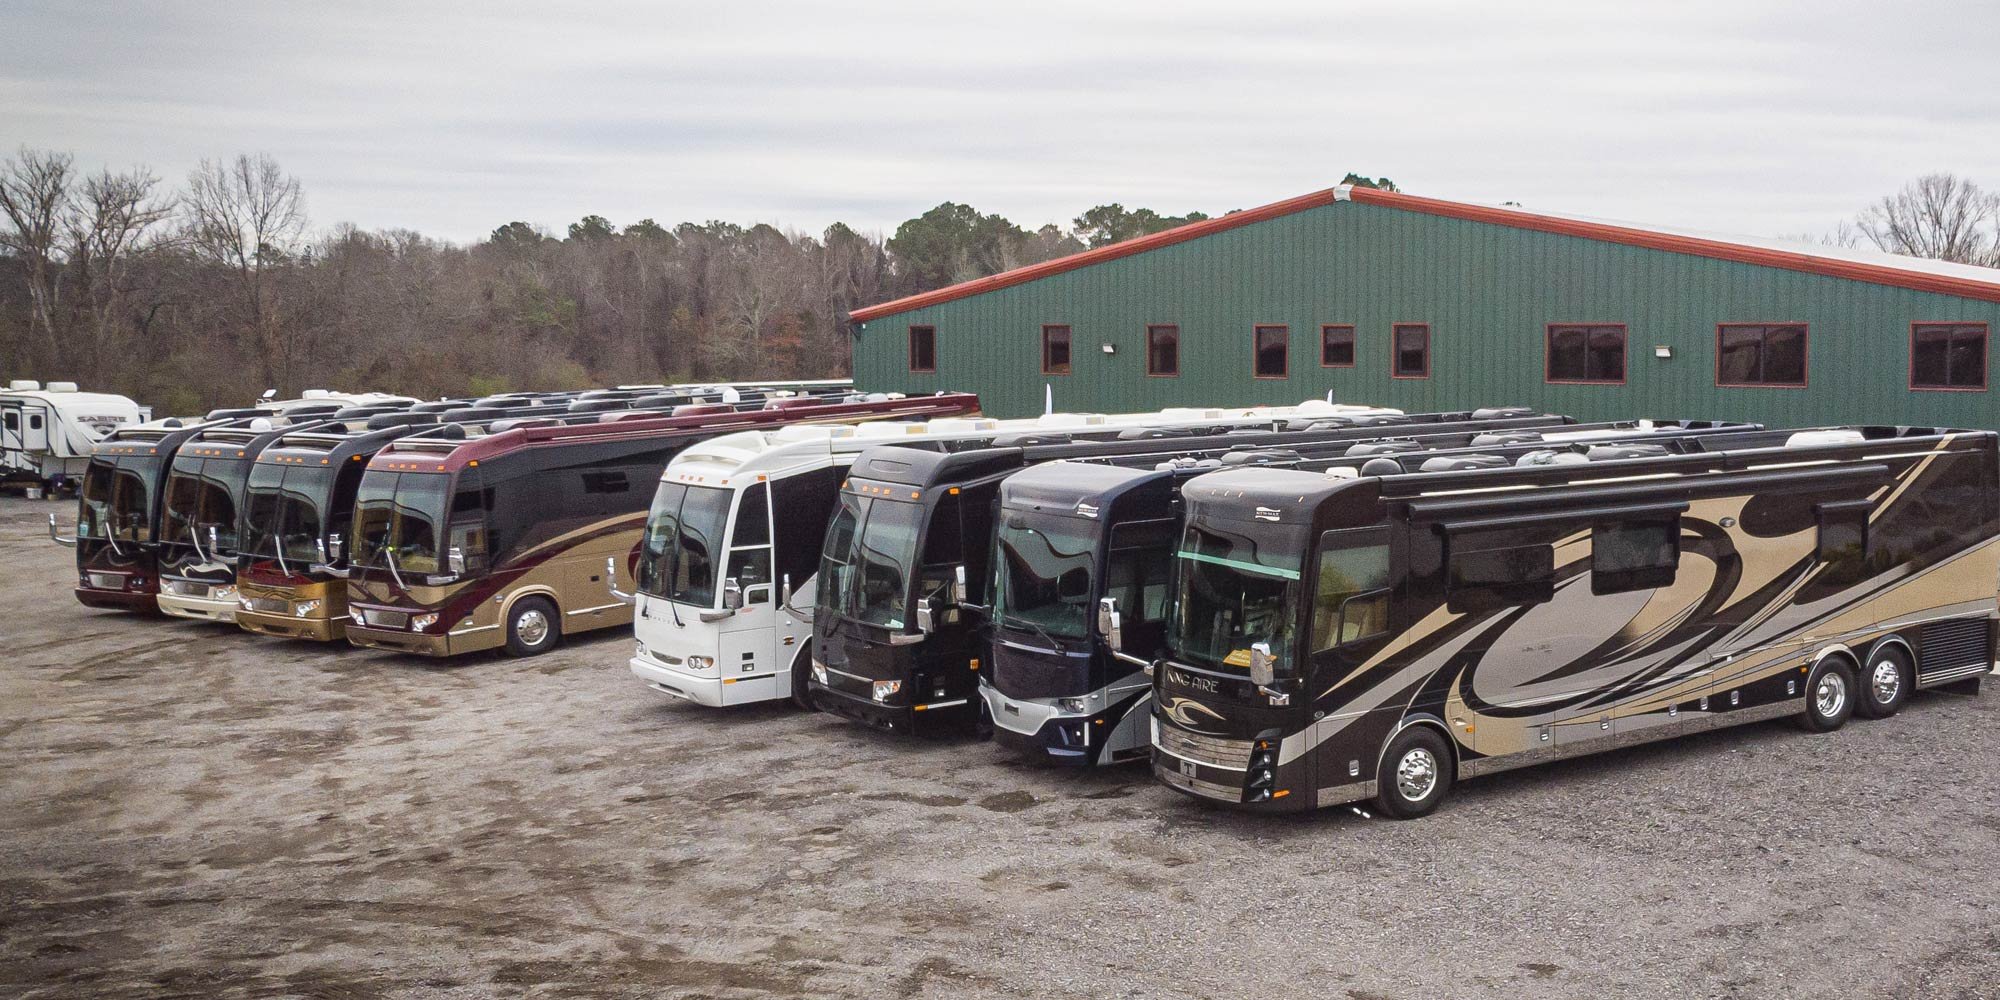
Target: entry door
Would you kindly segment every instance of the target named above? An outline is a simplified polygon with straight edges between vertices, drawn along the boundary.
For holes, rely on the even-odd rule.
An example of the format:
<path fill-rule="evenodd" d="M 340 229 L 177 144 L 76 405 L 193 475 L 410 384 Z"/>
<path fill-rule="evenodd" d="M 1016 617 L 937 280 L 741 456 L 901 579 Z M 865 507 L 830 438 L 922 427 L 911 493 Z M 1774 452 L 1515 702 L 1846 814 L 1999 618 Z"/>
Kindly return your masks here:
<path fill-rule="evenodd" d="M 0 452 L 15 452 L 23 449 L 24 411 L 19 403 L 0 404 Z"/>
<path fill-rule="evenodd" d="M 24 407 L 22 415 L 23 425 L 23 444 L 27 451 L 35 452 L 48 450 L 49 445 L 48 415 L 45 409 L 35 406 Z"/>

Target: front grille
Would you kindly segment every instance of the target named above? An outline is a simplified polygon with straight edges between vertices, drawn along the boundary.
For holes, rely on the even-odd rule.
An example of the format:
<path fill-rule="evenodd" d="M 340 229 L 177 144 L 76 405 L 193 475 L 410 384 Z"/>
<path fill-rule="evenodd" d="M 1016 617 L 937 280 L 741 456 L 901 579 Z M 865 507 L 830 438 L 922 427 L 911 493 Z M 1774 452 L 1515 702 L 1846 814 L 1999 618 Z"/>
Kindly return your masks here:
<path fill-rule="evenodd" d="M 1161 750 L 1174 756 L 1215 767 L 1233 770 L 1247 770 L 1252 749 L 1251 742 L 1246 740 L 1233 740 L 1194 734 L 1163 721 L 1158 726 L 1156 746 Z"/>
<path fill-rule="evenodd" d="M 208 599 L 211 595 L 211 589 L 209 585 L 195 581 L 174 579 L 167 579 L 162 581 L 162 588 L 167 592 L 175 596 L 202 599 Z"/>
<path fill-rule="evenodd" d="M 1920 633 L 1918 670 L 1920 677 L 1977 666 L 1983 667 L 1993 662 L 1988 648 L 1989 619 L 1981 617 L 1955 619 L 1925 624 Z"/>
<path fill-rule="evenodd" d="M 291 602 L 283 599 L 264 597 L 251 597 L 243 600 L 241 605 L 246 609 L 257 613 L 276 614 L 291 614 Z"/>
<path fill-rule="evenodd" d="M 89 585 L 96 588 L 105 589 L 124 589 L 126 577 L 118 574 L 88 573 Z"/>
<path fill-rule="evenodd" d="M 364 625 L 382 628 L 406 628 L 410 617 L 408 613 L 403 612 L 368 609 L 358 613 Z"/>
<path fill-rule="evenodd" d="M 1209 798 L 1233 802 L 1241 802 L 1243 795 L 1241 789 L 1206 781 L 1183 775 L 1169 765 L 1165 766 L 1156 765 L 1155 774 L 1164 783 L 1176 788 Z"/>

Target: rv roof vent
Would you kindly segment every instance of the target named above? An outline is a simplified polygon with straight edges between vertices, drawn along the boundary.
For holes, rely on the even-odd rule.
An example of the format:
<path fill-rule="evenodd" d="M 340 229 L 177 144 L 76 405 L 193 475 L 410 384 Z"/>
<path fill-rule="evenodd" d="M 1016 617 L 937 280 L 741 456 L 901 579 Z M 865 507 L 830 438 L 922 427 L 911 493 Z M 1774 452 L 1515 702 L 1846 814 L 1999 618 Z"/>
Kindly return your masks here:
<path fill-rule="evenodd" d="M 1493 455 L 1467 455 L 1451 457 L 1436 457 L 1425 460 L 1418 469 L 1422 472 L 1447 472 L 1506 467 L 1510 464 L 1504 457 Z"/>
<path fill-rule="evenodd" d="M 8 391 L 38 391 L 41 387 L 40 382 L 33 380 L 11 380 L 8 384 Z"/>
<path fill-rule="evenodd" d="M 46 389 L 52 393 L 73 393 L 78 391 L 78 386 L 76 382 L 58 381 L 52 381 L 47 384 Z"/>
<path fill-rule="evenodd" d="M 454 440 L 461 440 L 467 437 L 467 432 L 465 426 L 458 424 L 445 424 L 425 433 L 429 436 L 434 438 Z"/>
<path fill-rule="evenodd" d="M 166 428 L 179 428 L 184 426 L 183 421 L 179 418 L 169 417 L 160 421 L 160 426 Z"/>
<path fill-rule="evenodd" d="M 376 430 L 400 426 L 428 425 L 437 422 L 437 415 L 425 413 L 391 412 L 368 415 L 364 426 L 371 430 Z"/>
<path fill-rule="evenodd" d="M 1353 479 L 1359 477 L 1359 471 L 1351 466 L 1337 466 L 1326 469 L 1324 473 L 1326 477 L 1334 479 Z"/>
<path fill-rule="evenodd" d="M 324 399 L 334 394 L 330 390 L 322 389 L 307 389 L 301 392 L 300 398 L 305 399 Z"/>
<path fill-rule="evenodd" d="M 1420 443 L 1406 439 L 1369 442 L 1353 445 L 1345 452 L 1346 457 L 1360 457 L 1409 452 L 1420 450 Z"/>
<path fill-rule="evenodd" d="M 1159 463 L 1153 467 L 1155 471 L 1199 470 L 1203 471 L 1221 468 L 1223 464 L 1221 460 L 1213 458 L 1196 459 L 1184 456 Z"/>
<path fill-rule="evenodd" d="M 1528 407 L 1496 407 L 1475 409 L 1471 414 L 1471 419 L 1477 420 L 1509 418 L 1531 416 L 1534 412 Z"/>
<path fill-rule="evenodd" d="M 1384 457 L 1370 458 L 1360 468 L 1360 474 L 1364 476 L 1375 477 L 1398 475 L 1405 471 L 1401 463 L 1394 459 Z"/>
<path fill-rule="evenodd" d="M 1585 463 L 1589 460 L 1584 455 L 1573 452 L 1542 449 L 1529 452 L 1518 458 L 1514 464 L 1518 467 L 1549 466 Z"/>
<path fill-rule="evenodd" d="M 1072 435 L 1057 433 L 1022 433 L 1018 434 L 996 436 L 991 442 L 991 446 L 997 448 L 1017 448 L 1041 445 L 1071 443 L 1073 439 Z"/>
<path fill-rule="evenodd" d="M 1504 431 L 1500 432 L 1487 432 L 1474 435 L 1469 444 L 1474 447 L 1509 445 L 1537 442 L 1542 439 L 1538 432 L 1530 431 Z"/>
<path fill-rule="evenodd" d="M 1664 446 L 1645 444 L 1629 445 L 1597 445 L 1589 447 L 1584 454 L 1589 461 L 1604 461 L 1662 457 L 1670 454 Z"/>
<path fill-rule="evenodd" d="M 1225 466 L 1258 465 L 1267 465 L 1300 461 L 1301 457 L 1297 451 L 1272 449 L 1252 451 L 1230 452 L 1222 456 L 1220 463 Z"/>
<path fill-rule="evenodd" d="M 1801 431 L 1788 436 L 1784 447 L 1791 448 L 1822 447 L 1826 446 L 1863 443 L 1866 439 L 1862 431 L 1851 429 L 1826 429 L 1820 430 Z"/>
<path fill-rule="evenodd" d="M 672 410 L 672 416 L 679 417 L 704 415 L 735 412 L 735 407 L 731 405 L 722 403 L 696 403 L 677 406 Z"/>
<path fill-rule="evenodd" d="M 261 433 L 273 430 L 275 426 L 272 420 L 268 417 L 259 417 L 251 420 L 248 428 L 252 431 Z"/>

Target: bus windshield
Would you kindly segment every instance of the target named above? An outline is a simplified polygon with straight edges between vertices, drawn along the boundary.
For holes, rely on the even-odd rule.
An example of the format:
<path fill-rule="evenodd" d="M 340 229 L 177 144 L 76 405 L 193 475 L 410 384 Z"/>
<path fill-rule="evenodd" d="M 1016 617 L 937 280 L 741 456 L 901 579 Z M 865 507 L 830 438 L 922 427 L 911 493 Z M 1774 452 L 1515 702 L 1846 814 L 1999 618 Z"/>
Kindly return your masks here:
<path fill-rule="evenodd" d="M 150 484 L 162 465 L 158 457 L 130 456 L 110 461 L 93 460 L 86 471 L 78 529 L 81 538 L 143 543 L 151 541 Z"/>
<path fill-rule="evenodd" d="M 820 603 L 851 619 L 892 629 L 904 628 L 907 615 L 909 587 L 924 510 L 920 505 L 844 493 L 827 534 L 820 577 Z"/>
<path fill-rule="evenodd" d="M 336 472 L 331 468 L 258 464 L 252 472 L 247 487 L 244 552 L 255 558 L 282 555 L 291 565 L 304 566 L 325 558 L 320 546 L 326 533 L 323 512 L 329 503 Z"/>
<path fill-rule="evenodd" d="M 1292 625 L 1305 549 L 1304 530 L 1293 525 L 1189 522 L 1175 559 L 1174 604 L 1169 637 L 1173 654 L 1194 664 L 1249 668 L 1253 643 L 1267 642 L 1280 671 L 1291 665 Z"/>
<path fill-rule="evenodd" d="M 714 606 L 717 598 L 717 578 L 734 490 L 662 482 L 647 519 L 646 535 L 638 567 L 638 586 L 643 594 L 707 608 Z"/>
<path fill-rule="evenodd" d="M 238 544 L 238 502 L 243 492 L 249 464 L 247 460 L 226 458 L 177 458 L 167 478 L 161 542 L 173 546 L 191 545 L 212 558 L 218 554 L 208 551 L 210 529 L 214 529 L 216 546 L 224 552 L 234 552 Z"/>
<path fill-rule="evenodd" d="M 357 521 L 352 565 L 365 568 L 381 565 L 398 573 L 434 574 L 441 573 L 438 542 L 440 525 L 444 524 L 451 477 L 447 474 L 425 473 L 404 473 L 370 470 L 364 474 L 357 497 L 356 511 Z"/>
<path fill-rule="evenodd" d="M 1011 620 L 1040 629 L 1052 637 L 1080 639 L 1088 634 L 1094 581 L 1093 554 L 1097 536 L 1095 521 L 1073 517 L 1009 511 L 997 533 L 999 559 L 996 566 L 995 611 L 1001 625 Z"/>

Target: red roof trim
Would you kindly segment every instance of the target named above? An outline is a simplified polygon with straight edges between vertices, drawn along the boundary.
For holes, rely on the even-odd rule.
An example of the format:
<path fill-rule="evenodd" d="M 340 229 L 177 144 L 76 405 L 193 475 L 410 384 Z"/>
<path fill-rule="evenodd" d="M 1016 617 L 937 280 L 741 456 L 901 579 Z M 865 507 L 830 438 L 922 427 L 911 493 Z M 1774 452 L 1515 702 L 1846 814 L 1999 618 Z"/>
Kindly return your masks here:
<path fill-rule="evenodd" d="M 1189 224 L 1074 254 L 851 311 L 848 318 L 857 323 L 1008 287 L 1152 250 L 1335 202 L 1337 189 L 1329 189 L 1255 208 Z"/>
<path fill-rule="evenodd" d="M 1550 217 L 1515 209 L 1480 206 L 1375 189 L 1354 187 L 1329 189 L 1020 268 L 851 311 L 850 321 L 862 322 L 1001 289 L 1344 200 L 1438 216 L 1807 273 L 1991 302 L 2000 302 L 2000 274 L 1991 282 L 1879 265 L 1622 226 Z"/>

